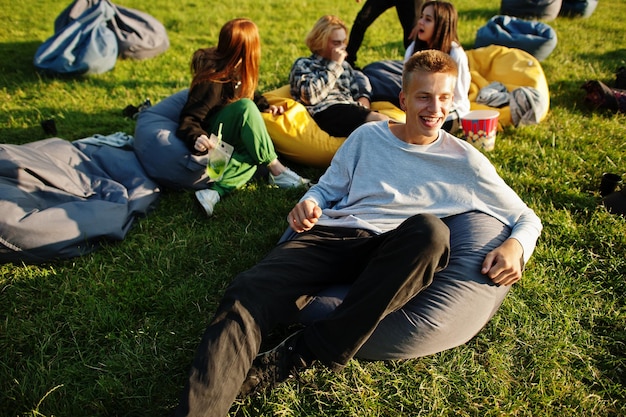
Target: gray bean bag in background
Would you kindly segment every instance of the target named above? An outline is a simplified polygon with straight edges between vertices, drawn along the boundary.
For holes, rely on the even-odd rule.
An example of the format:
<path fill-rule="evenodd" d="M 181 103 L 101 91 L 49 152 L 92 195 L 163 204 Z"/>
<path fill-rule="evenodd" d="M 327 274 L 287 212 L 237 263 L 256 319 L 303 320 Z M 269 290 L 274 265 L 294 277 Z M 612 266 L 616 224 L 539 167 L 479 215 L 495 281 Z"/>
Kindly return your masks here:
<path fill-rule="evenodd" d="M 198 156 L 191 154 L 184 142 L 176 136 L 180 113 L 187 99 L 189 90 L 185 89 L 166 98 L 155 105 L 139 113 L 136 125 L 134 147 L 137 157 L 150 177 L 164 187 L 175 189 L 205 189 L 210 180 L 206 173 L 207 155 Z"/>
<path fill-rule="evenodd" d="M 557 44 L 557 35 L 555 30 L 545 23 L 537 21 L 531 21 L 515 17 L 503 15 L 498 15 L 491 18 L 485 25 L 478 29 L 476 36 L 474 48 L 478 48 L 491 45 L 499 45 L 523 50 L 531 54 L 540 61 L 546 59 L 552 52 Z"/>
<path fill-rule="evenodd" d="M 367 65 L 363 69 L 363 73 L 369 78 L 372 89 L 372 101 L 387 101 L 393 103 L 396 107 L 400 107 L 399 100 L 399 96 L 402 86 L 402 81 L 403 61 L 399 60 L 383 60 L 373 62 Z"/>
<path fill-rule="evenodd" d="M 166 29 L 161 22 L 149 14 L 138 10 L 121 6 L 113 3 L 109 0 L 75 0 L 57 16 L 54 23 L 55 34 L 78 19 L 87 11 L 94 7 L 106 6 L 114 11 L 106 25 L 114 34 L 118 44 L 118 53 L 120 58 L 130 58 L 140 60 L 154 57 L 166 51 L 170 45 Z"/>
<path fill-rule="evenodd" d="M 469 212 L 443 219 L 451 230 L 451 254 L 448 266 L 434 276 L 433 283 L 402 308 L 383 319 L 368 341 L 361 348 L 356 357 L 371 360 L 409 359 L 426 356 L 464 344 L 474 337 L 489 321 L 497 311 L 511 287 L 494 285 L 490 279 L 480 273 L 481 265 L 487 253 L 501 244 L 510 234 L 510 229 L 498 220 L 481 212 Z M 300 323 L 309 323 L 323 318 L 330 314 L 343 299 L 349 290 L 349 286 L 333 286 L 322 292 L 306 307 L 302 310 L 299 319 Z M 281 240 L 288 239 L 291 234 L 287 231 Z"/>
<path fill-rule="evenodd" d="M 559 16 L 588 18 L 592 15 L 596 8 L 599 0 L 562 0 L 561 10 L 560 8 Z"/>
<path fill-rule="evenodd" d="M 545 21 L 550 21 L 555 19 L 558 15 L 562 4 L 562 0 L 502 0 L 501 4 L 500 13 L 502 15 L 507 15 L 525 19 L 537 19 Z"/>
<path fill-rule="evenodd" d="M 96 249 L 102 240 L 123 240 L 137 216 L 148 214 L 159 198 L 159 189 L 156 183 L 149 179 L 132 150 L 84 143 L 71 143 L 58 137 L 20 145 L 0 144 L 0 262 L 15 262 L 38 263 L 83 255 Z"/>

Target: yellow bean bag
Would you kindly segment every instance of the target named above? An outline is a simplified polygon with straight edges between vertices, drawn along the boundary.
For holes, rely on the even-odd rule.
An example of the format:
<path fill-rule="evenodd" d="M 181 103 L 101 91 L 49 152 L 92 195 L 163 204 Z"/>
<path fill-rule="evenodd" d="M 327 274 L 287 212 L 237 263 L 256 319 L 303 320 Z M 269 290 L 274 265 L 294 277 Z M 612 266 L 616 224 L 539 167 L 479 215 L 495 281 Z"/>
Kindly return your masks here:
<path fill-rule="evenodd" d="M 304 106 L 291 98 L 289 84 L 264 94 L 270 105 L 285 106 L 285 113 L 275 116 L 269 113 L 262 113 L 268 131 L 274 143 L 276 150 L 287 158 L 303 165 L 319 167 L 327 167 L 338 148 L 346 138 L 333 137 L 321 129 L 310 115 Z M 371 108 L 401 122 L 405 122 L 405 113 L 389 102 L 373 102 Z"/>
<path fill-rule="evenodd" d="M 476 103 L 476 99 L 480 90 L 495 81 L 502 83 L 510 92 L 520 87 L 531 87 L 536 89 L 547 104 L 539 117 L 540 121 L 546 118 L 549 108 L 549 91 L 546 77 L 538 60 L 530 54 L 519 49 L 496 45 L 491 45 L 466 51 L 471 75 L 471 84 L 469 93 L 470 105 L 471 110 L 488 109 L 493 109 L 500 112 L 499 123 L 499 129 L 513 124 L 511 115 L 510 106 L 499 108 L 493 108 L 483 104 Z"/>

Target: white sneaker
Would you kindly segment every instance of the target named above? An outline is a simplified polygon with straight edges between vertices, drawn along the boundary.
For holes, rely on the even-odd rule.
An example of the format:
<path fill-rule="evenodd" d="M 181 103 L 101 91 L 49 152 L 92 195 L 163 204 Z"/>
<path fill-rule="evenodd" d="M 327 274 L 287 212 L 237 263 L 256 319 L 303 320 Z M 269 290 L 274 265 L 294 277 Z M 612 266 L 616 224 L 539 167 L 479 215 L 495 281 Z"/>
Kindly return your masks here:
<path fill-rule="evenodd" d="M 203 189 L 195 192 L 195 196 L 205 211 L 208 217 L 212 216 L 214 209 L 215 205 L 220 201 L 220 197 L 218 192 L 214 190 L 210 189 Z"/>
<path fill-rule="evenodd" d="M 280 174 L 275 176 L 270 173 L 269 178 L 269 183 L 275 185 L 281 188 L 291 188 L 310 185 L 310 180 L 303 178 L 288 168 Z"/>

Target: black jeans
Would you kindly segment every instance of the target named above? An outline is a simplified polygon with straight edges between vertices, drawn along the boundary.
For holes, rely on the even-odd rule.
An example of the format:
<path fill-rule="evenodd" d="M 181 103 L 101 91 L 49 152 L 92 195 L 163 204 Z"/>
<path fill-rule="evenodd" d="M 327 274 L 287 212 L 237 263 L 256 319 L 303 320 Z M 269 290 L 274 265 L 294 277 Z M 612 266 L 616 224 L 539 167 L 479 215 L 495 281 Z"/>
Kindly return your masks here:
<path fill-rule="evenodd" d="M 415 0 L 367 0 L 357 15 L 350 31 L 348 44 L 346 50 L 348 54 L 347 60 L 353 67 L 357 59 L 357 52 L 363 41 L 367 28 L 381 15 L 388 9 L 395 6 L 397 14 L 403 29 L 403 44 L 406 49 L 410 43 L 409 36 L 416 22 L 416 4 Z"/>
<path fill-rule="evenodd" d="M 406 220 L 395 230 L 379 235 L 364 230 L 318 226 L 275 248 L 254 267 L 238 275 L 227 289 L 212 321 L 206 330 L 195 356 L 189 378 L 174 416 L 226 416 L 260 348 L 262 338 L 279 323 L 293 321 L 299 311 L 322 289 L 332 284 L 351 283 L 351 289 L 340 306 L 328 317 L 306 327 L 303 332 L 304 340 L 317 359 L 334 370 L 339 370 L 352 358 L 385 316 L 401 307 L 432 282 L 433 274 L 447 265 L 450 248 L 450 231 L 442 221 L 431 215 L 416 215 Z"/>

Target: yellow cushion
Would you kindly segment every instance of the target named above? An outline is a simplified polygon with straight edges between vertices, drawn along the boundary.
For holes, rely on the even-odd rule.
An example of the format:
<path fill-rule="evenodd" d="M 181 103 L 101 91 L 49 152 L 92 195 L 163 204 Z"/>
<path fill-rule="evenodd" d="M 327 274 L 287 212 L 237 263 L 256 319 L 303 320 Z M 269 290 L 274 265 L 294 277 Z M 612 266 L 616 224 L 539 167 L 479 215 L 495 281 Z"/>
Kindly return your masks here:
<path fill-rule="evenodd" d="M 268 131 L 274 143 L 276 150 L 287 158 L 304 165 L 319 167 L 327 167 L 338 148 L 346 138 L 333 137 L 321 129 L 310 115 L 305 107 L 291 98 L 289 84 L 264 94 L 270 104 L 285 107 L 285 113 L 275 116 L 269 113 L 262 113 Z M 405 121 L 405 113 L 390 102 L 373 102 L 371 108 L 401 122 Z"/>
<path fill-rule="evenodd" d="M 497 81 L 505 85 L 509 92 L 520 87 L 533 87 L 549 102 L 549 91 L 546 77 L 538 60 L 530 54 L 520 49 L 494 45 L 483 47 L 466 51 L 468 58 L 471 77 L 471 83 L 469 95 L 472 110 L 485 109 L 493 109 L 500 112 L 499 122 L 500 128 L 513 124 L 509 106 L 493 108 L 483 104 L 476 103 L 476 99 L 480 90 L 492 82 Z M 549 104 L 539 117 L 539 121 L 545 119 L 549 109 Z"/>

